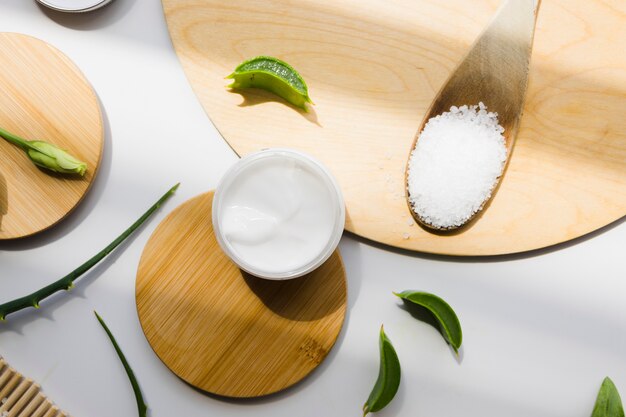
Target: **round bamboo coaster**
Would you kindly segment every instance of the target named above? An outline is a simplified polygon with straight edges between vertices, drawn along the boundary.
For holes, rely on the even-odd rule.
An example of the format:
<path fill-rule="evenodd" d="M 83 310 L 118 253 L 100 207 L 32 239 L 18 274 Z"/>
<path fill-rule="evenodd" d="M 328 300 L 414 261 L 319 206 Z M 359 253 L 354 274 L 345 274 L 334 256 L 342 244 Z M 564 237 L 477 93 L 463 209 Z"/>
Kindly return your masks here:
<path fill-rule="evenodd" d="M 347 293 L 344 268 L 339 253 L 335 252 L 323 266 L 305 277 L 287 281 L 274 281 L 259 279 L 241 271 L 220 249 L 214 235 L 211 219 L 212 191 L 193 198 L 176 209 L 158 226 L 145 247 L 137 273 L 136 298 L 139 317 L 144 332 L 155 353 L 171 371 L 191 385 L 213 394 L 237 398 L 262 396 L 282 390 L 300 381 L 321 363 L 335 343 L 345 318 Z"/>
<path fill-rule="evenodd" d="M 49 142 L 69 151 L 74 156 L 88 164 L 85 176 L 61 175 L 38 168 L 30 161 L 24 151 L 0 138 L 0 241 L 28 236 L 47 229 L 64 218 L 76 207 L 86 194 L 95 178 L 101 159 L 104 132 L 99 103 L 91 86 L 77 67 L 62 53 L 47 43 L 29 36 L 13 33 L 0 33 L 0 123 L 0 127 L 27 140 L 41 140 Z"/>

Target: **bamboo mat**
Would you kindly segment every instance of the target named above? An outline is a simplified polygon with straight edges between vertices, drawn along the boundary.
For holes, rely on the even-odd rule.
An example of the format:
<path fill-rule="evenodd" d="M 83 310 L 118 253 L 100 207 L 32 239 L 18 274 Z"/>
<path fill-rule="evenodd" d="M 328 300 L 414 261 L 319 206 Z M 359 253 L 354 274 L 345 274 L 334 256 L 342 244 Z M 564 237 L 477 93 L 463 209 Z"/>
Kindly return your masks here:
<path fill-rule="evenodd" d="M 61 410 L 41 392 L 40 386 L 30 379 L 23 376 L 8 365 L 2 357 L 0 357 L 0 417 L 68 417 L 69 415 Z"/>

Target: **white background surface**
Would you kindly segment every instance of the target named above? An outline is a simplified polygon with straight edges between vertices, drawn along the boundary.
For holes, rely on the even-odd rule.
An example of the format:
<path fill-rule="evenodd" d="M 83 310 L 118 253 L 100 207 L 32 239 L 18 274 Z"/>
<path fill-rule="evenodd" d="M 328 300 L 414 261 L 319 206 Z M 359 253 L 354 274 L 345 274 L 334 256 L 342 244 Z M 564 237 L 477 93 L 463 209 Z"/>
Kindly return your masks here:
<path fill-rule="evenodd" d="M 0 353 L 19 371 L 37 380 L 59 405 L 76 417 L 136 416 L 134 399 L 124 371 L 91 311 L 97 309 L 112 329 L 138 376 L 153 416 L 273 416 L 358 416 L 378 373 L 378 328 L 383 322 L 403 364 L 403 378 L 398 397 L 379 416 L 443 417 L 448 416 L 589 417 L 602 378 L 609 374 L 626 396 L 626 225 L 623 220 L 595 235 L 558 248 L 525 255 L 490 259 L 459 259 L 394 252 L 351 237 L 344 237 L 341 245 L 349 280 L 349 313 L 336 347 L 319 369 L 298 386 L 270 398 L 241 402 L 219 400 L 195 391 L 169 372 L 153 353 L 143 335 L 137 317 L 134 298 L 135 273 L 143 247 L 152 231 L 168 212 L 188 198 L 214 187 L 220 176 L 236 158 L 205 115 L 184 76 L 170 42 L 159 0 L 118 0 L 103 10 L 87 15 L 69 16 L 45 11 L 32 0 L 0 0 L 0 30 L 32 34 L 60 48 L 84 71 L 100 98 L 106 121 L 106 146 L 101 171 L 84 203 L 61 225 L 35 238 L 0 244 L 0 302 L 26 294 L 62 276 L 101 249 L 174 183 L 183 182 L 177 194 L 137 235 L 79 282 L 71 295 L 63 294 L 44 303 L 41 310 L 15 314 L 0 326 Z M 411 288 L 433 292 L 445 298 L 457 311 L 464 329 L 462 360 L 458 362 L 435 329 L 414 319 L 402 309 L 390 292 Z"/>

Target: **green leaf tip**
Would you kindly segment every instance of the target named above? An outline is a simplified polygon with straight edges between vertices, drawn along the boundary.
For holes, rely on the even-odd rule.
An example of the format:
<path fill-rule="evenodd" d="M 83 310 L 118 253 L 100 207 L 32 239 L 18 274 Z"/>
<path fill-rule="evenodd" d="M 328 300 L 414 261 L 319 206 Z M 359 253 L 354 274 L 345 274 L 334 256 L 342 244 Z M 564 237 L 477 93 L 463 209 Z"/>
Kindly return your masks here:
<path fill-rule="evenodd" d="M 462 344 L 462 330 L 459 319 L 453 309 L 446 301 L 434 294 L 423 292 L 410 290 L 406 290 L 399 293 L 393 293 L 405 302 L 424 308 L 435 318 L 442 332 L 444 339 L 453 349 L 458 357 L 458 351 Z"/>
<path fill-rule="evenodd" d="M 112 333 L 100 315 L 94 310 L 94 313 L 99 323 L 105 331 L 115 350 L 126 372 L 132 387 L 135 397 L 137 405 L 139 417 L 146 417 L 148 408 L 144 401 L 139 385 L 134 373 L 121 349 Z"/>
<path fill-rule="evenodd" d="M 363 414 L 364 416 L 371 412 L 375 412 L 380 410 L 387 406 L 394 398 L 398 390 L 401 378 L 401 372 L 400 365 L 397 354 L 391 342 L 384 331 L 384 326 L 381 326 L 379 337 L 379 345 L 380 357 L 379 374 L 375 384 L 367 400 L 363 406 Z"/>
<path fill-rule="evenodd" d="M 592 417 L 624 417 L 624 411 L 619 393 L 612 380 L 608 376 L 604 378 L 597 396 L 596 402 L 593 410 Z"/>
<path fill-rule="evenodd" d="M 32 307 L 39 308 L 39 303 L 58 291 L 69 290 L 74 286 L 74 282 L 98 263 L 116 248 L 143 224 L 176 190 L 181 183 L 177 183 L 164 194 L 140 217 L 114 240 L 102 250 L 78 267 L 62 278 L 30 294 L 2 304 L 0 304 L 0 316 L 3 322 L 8 315 L 21 310 Z"/>

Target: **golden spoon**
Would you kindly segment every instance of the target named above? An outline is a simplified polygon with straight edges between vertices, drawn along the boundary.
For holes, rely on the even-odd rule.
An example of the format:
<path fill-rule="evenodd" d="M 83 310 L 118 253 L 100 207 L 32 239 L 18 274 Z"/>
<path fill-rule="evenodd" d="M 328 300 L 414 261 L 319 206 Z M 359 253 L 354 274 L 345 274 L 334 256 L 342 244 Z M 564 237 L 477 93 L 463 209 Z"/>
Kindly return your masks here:
<path fill-rule="evenodd" d="M 489 25 L 479 37 L 465 57 L 440 90 L 423 120 L 413 143 L 411 150 L 415 148 L 421 132 L 429 119 L 449 110 L 452 106 L 473 105 L 483 102 L 491 112 L 497 112 L 499 124 L 505 129 L 503 134 L 506 143 L 508 163 L 519 125 L 527 86 L 530 59 L 537 15 L 541 0 L 506 0 Z M 442 228 L 429 223 L 423 219 L 414 211 L 409 199 L 408 182 L 408 162 L 405 172 L 406 198 L 410 211 L 417 222 L 430 229 L 439 230 L 452 230 L 467 224 L 483 209 L 489 198 L 483 201 L 479 209 L 462 225 L 446 228 Z M 494 194 L 500 179 L 494 186 Z"/>

